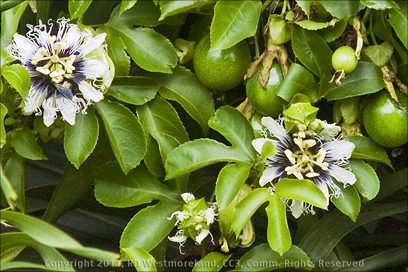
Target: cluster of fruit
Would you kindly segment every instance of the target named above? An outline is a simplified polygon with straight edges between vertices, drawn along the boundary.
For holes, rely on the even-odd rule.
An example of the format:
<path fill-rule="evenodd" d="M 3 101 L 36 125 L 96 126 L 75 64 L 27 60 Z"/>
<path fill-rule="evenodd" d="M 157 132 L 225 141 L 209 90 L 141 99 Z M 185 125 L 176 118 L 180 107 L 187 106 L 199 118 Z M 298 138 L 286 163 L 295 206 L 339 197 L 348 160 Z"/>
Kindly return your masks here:
<path fill-rule="evenodd" d="M 209 88 L 218 91 L 225 91 L 233 89 L 243 83 L 245 74 L 250 66 L 251 53 L 248 44 L 244 41 L 224 50 L 210 50 L 211 44 L 210 35 L 206 35 L 198 43 L 196 47 L 193 59 L 194 63 L 194 71 L 200 81 Z M 407 134 L 408 130 L 407 125 L 407 97 L 401 93 L 397 92 L 399 103 L 395 103 L 386 90 L 381 90 L 373 95 L 362 111 L 362 120 L 366 133 L 376 142 L 385 147 L 397 147 L 406 143 L 408 138 Z M 246 93 L 248 100 L 257 113 L 254 116 L 252 122 L 256 124 L 256 120 L 260 120 L 260 115 L 278 117 L 282 112 L 286 104 L 285 100 L 278 96 L 278 92 L 281 84 L 284 77 L 279 63 L 275 61 L 272 65 L 269 72 L 269 78 L 265 87 L 259 81 L 262 69 L 261 65 L 257 67 L 249 79 L 245 82 L 246 86 Z M 335 50 L 332 56 L 332 65 L 335 71 L 341 74 L 337 82 L 346 74 L 352 73 L 358 64 L 358 60 L 354 49 L 349 46 L 342 46 Z"/>

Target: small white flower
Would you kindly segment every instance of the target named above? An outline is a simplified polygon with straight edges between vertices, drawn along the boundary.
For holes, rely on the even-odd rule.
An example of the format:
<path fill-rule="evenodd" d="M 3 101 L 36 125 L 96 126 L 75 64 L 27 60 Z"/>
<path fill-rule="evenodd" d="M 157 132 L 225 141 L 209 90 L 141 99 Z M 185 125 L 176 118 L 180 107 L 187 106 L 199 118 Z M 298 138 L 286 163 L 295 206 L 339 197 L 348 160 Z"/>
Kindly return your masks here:
<path fill-rule="evenodd" d="M 61 113 L 63 119 L 73 126 L 75 122 L 75 115 L 82 109 L 83 114 L 92 102 L 97 102 L 103 99 L 103 94 L 110 85 L 112 80 L 107 60 L 107 56 L 102 44 L 106 37 L 105 33 L 94 36 L 88 29 L 80 31 L 77 25 L 68 24 L 68 19 L 62 18 L 57 20 L 58 30 L 56 35 L 52 35 L 53 24 L 49 22 L 48 27 L 40 21 L 38 26 L 27 25 L 30 29 L 26 37 L 15 33 L 13 43 L 6 48 L 9 55 L 20 60 L 30 74 L 32 84 L 25 102 L 26 104 L 22 111 L 26 114 L 30 114 L 35 111 L 37 115 L 43 114 L 45 126 L 51 126 L 57 116 L 57 112 Z"/>
<path fill-rule="evenodd" d="M 181 196 L 186 203 L 188 203 L 195 199 L 194 195 L 190 193 L 185 193 L 181 194 Z"/>
<path fill-rule="evenodd" d="M 173 242 L 182 243 L 184 243 L 187 239 L 188 238 L 185 234 L 184 236 L 184 231 L 182 230 L 178 230 L 175 235 L 176 236 L 170 237 L 169 235 L 168 239 Z"/>
<path fill-rule="evenodd" d="M 211 234 L 209 230 L 207 229 L 202 229 L 200 233 L 196 238 L 195 240 L 197 244 L 201 244 L 202 241 L 210 234 Z"/>
<path fill-rule="evenodd" d="M 211 208 L 209 208 L 204 212 L 205 214 L 205 218 L 207 222 L 207 225 L 209 225 L 213 223 L 215 219 L 215 215 L 216 215 L 214 210 L 211 206 Z"/>
<path fill-rule="evenodd" d="M 173 213 L 172 214 L 169 218 L 166 219 L 171 220 L 175 215 L 177 219 L 177 220 L 175 224 L 175 226 L 179 225 L 181 223 L 185 220 L 189 218 L 190 216 L 190 214 L 186 212 L 182 211 L 177 211 Z"/>
<path fill-rule="evenodd" d="M 339 132 L 338 127 L 319 120 L 323 127 L 320 133 L 308 133 L 308 131 L 303 135 L 296 134 L 292 135 L 286 133 L 284 128 L 281 124 L 269 117 L 263 117 L 262 122 L 272 135 L 279 140 L 274 140 L 263 138 L 256 139 L 252 142 L 253 146 L 258 153 L 261 153 L 263 145 L 267 142 L 273 142 L 277 152 L 265 160 L 265 168 L 259 182 L 262 187 L 271 182 L 275 179 L 279 180 L 285 178 L 309 179 L 315 183 L 324 194 L 327 200 L 332 196 L 337 197 L 341 194 L 341 190 L 333 181 L 332 177 L 346 186 L 354 184 L 356 180 L 354 174 L 344 168 L 354 149 L 354 144 L 345 140 L 335 137 Z M 296 218 L 303 213 L 313 211 L 309 204 L 297 201 L 293 201 L 288 206 Z"/>

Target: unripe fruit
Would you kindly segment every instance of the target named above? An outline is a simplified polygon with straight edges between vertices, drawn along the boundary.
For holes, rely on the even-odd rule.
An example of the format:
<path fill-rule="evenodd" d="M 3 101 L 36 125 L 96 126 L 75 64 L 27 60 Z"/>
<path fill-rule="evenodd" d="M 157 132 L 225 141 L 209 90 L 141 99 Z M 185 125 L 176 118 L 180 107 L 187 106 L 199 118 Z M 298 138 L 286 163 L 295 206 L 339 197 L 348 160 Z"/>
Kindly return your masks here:
<path fill-rule="evenodd" d="M 407 97 L 398 92 L 397 95 L 402 108 L 399 108 L 395 105 L 387 91 L 383 90 L 375 94 L 363 111 L 363 120 L 365 128 L 368 134 L 374 141 L 383 146 L 391 148 L 399 146 L 406 143 L 408 138 L 408 128 L 407 121 L 408 123 Z"/>
<path fill-rule="evenodd" d="M 282 113 L 285 101 L 280 97 L 277 94 L 279 90 L 283 77 L 279 64 L 275 62 L 270 69 L 270 73 L 268 82 L 265 91 L 258 80 L 262 70 L 262 66 L 258 67 L 255 73 L 247 82 L 246 86 L 247 96 L 249 101 L 255 110 L 262 114 L 267 116 L 276 117 Z"/>
<path fill-rule="evenodd" d="M 224 91 L 229 90 L 237 86 L 243 82 L 244 76 L 250 64 L 251 58 L 249 47 L 244 40 L 230 48 L 223 50 L 216 50 L 210 51 L 210 36 L 206 35 L 202 40 L 200 40 L 196 46 L 193 60 L 195 73 L 198 78 L 203 84 L 212 89 L 220 91 Z"/>
<path fill-rule="evenodd" d="M 345 73 L 349 73 L 353 71 L 356 67 L 358 62 L 354 49 L 348 46 L 342 46 L 335 51 L 332 56 L 332 64 L 333 68 L 337 71 L 340 70 L 344 70 Z"/>

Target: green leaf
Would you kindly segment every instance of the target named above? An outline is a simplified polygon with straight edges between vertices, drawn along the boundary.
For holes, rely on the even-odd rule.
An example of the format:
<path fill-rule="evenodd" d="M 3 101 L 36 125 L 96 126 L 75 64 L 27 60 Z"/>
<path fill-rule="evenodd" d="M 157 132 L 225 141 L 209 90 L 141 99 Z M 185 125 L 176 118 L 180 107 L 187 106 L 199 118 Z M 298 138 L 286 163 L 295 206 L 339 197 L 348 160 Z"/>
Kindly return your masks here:
<path fill-rule="evenodd" d="M 24 127 L 17 129 L 12 130 L 7 134 L 10 140 L 9 141 L 17 153 L 21 156 L 31 160 L 46 160 L 47 158 L 43 153 L 42 149 L 36 141 L 35 137 L 33 133 L 29 128 L 24 126 Z"/>
<path fill-rule="evenodd" d="M 292 244 L 292 241 L 288 226 L 286 215 L 286 205 L 283 203 L 278 195 L 269 197 L 269 204 L 266 209 L 266 213 L 268 218 L 267 237 L 268 242 L 272 250 L 276 251 L 281 255 L 289 250 Z"/>
<path fill-rule="evenodd" d="M 170 179 L 193 171 L 213 163 L 226 161 L 231 162 L 241 162 L 252 163 L 256 157 L 256 152 L 252 146 L 252 141 L 254 137 L 252 127 L 246 118 L 236 109 L 228 106 L 225 106 L 218 109 L 214 116 L 210 119 L 209 123 L 210 127 L 222 134 L 233 146 L 228 146 L 211 139 L 200 139 L 182 144 L 176 148 L 169 154 L 165 163 L 166 174 L 166 179 Z"/>
<path fill-rule="evenodd" d="M 6 107 L 2 104 L 4 103 L 0 103 L 0 147 L 1 149 L 6 142 L 6 134 L 4 124 L 4 119 L 8 111 Z"/>
<path fill-rule="evenodd" d="M 65 126 L 64 147 L 65 153 L 69 161 L 78 169 L 81 164 L 87 159 L 94 149 L 96 145 L 99 133 L 99 124 L 93 107 L 89 107 L 86 114 L 77 114 L 76 119 L 75 125 L 70 125 L 66 122 Z"/>
<path fill-rule="evenodd" d="M 407 19 L 408 15 L 408 6 L 406 1 L 398 1 L 398 2 L 400 9 L 395 8 L 395 7 L 390 11 L 389 16 L 389 22 L 402 42 L 406 49 L 408 46 L 408 24 Z"/>
<path fill-rule="evenodd" d="M 301 8 L 305 13 L 308 18 L 309 18 L 310 14 L 310 0 L 297 0 L 296 2 L 299 7 L 301 7 Z"/>
<path fill-rule="evenodd" d="M 130 221 L 124 230 L 121 237 L 120 244 L 120 248 L 138 247 L 143 249 L 148 252 L 157 246 L 167 236 L 174 226 L 174 220 L 170 220 L 168 219 L 174 211 L 181 210 L 182 205 L 175 202 L 168 203 L 160 202 L 157 204 L 143 209 L 136 214 Z"/>
<path fill-rule="evenodd" d="M 332 197 L 331 200 L 332 202 L 341 212 L 350 217 L 351 220 L 355 222 L 360 211 L 361 203 L 359 195 L 357 189 L 353 186 L 348 186 L 344 188 L 343 184 L 334 180 L 334 183 L 340 188 L 342 193 L 337 197 Z"/>
<path fill-rule="evenodd" d="M 189 139 L 187 132 L 179 118 L 179 117 L 176 111 L 170 103 L 159 96 L 157 96 L 154 100 L 144 105 L 137 108 L 137 114 L 144 129 L 147 132 L 156 140 L 159 145 L 162 156 L 164 162 L 171 151 L 181 144 L 188 141 Z"/>
<path fill-rule="evenodd" d="M 390 0 L 384 0 L 380 1 L 372 0 L 361 0 L 361 3 L 365 5 L 371 9 L 382 10 L 394 8 L 398 8 L 398 6 L 394 1 Z"/>
<path fill-rule="evenodd" d="M 405 212 L 408 210 L 407 203 L 383 203 L 379 204 L 367 204 L 363 206 L 356 222 L 351 221 L 350 218 L 338 211 L 331 212 L 316 223 L 305 236 L 299 244 L 299 247 L 302 248 L 312 261 L 317 262 L 320 260 L 325 260 L 329 255 L 340 240 L 350 232 L 356 228 L 369 222 L 385 217 Z"/>
<path fill-rule="evenodd" d="M 132 104 L 137 105 L 142 105 L 153 99 L 161 86 L 158 83 L 155 79 L 149 77 L 133 76 L 127 76 L 125 77 L 115 77 L 109 89 L 107 94 L 114 97 L 119 100 Z"/>
<path fill-rule="evenodd" d="M 374 24 L 373 31 L 376 37 L 377 37 L 392 44 L 398 53 L 402 60 L 402 63 L 407 63 L 408 55 L 406 48 L 404 48 L 395 36 L 395 33 L 392 28 L 388 20 L 386 19 L 388 16 L 385 11 L 375 11 L 374 14 L 375 21 Z"/>
<path fill-rule="evenodd" d="M 1 71 L 3 71 L 4 68 L 9 64 L 15 61 L 15 59 L 9 56 L 5 49 L 1 49 L 1 58 L 0 63 L 1 67 Z M 3 27 L 2 30 L 4 29 Z M 1 94 L 1 90 L 0 92 Z"/>
<path fill-rule="evenodd" d="M 198 122 L 205 134 L 208 132 L 208 120 L 214 113 L 214 102 L 211 96 L 209 89 L 201 83 L 191 71 L 181 66 L 176 66 L 173 70 L 173 74 L 169 75 L 165 74 L 155 74 L 150 75 L 157 80 L 162 86 L 159 90 L 159 93 L 166 99 L 178 102 L 194 120 Z"/>
<path fill-rule="evenodd" d="M 118 26 L 122 25 L 126 25 L 130 27 L 134 25 L 143 26 L 153 27 L 159 25 L 160 9 L 151 1 L 146 1 L 142 0 L 140 1 L 122 1 L 122 4 L 125 2 L 129 2 L 128 7 L 130 4 L 130 2 L 135 2 L 132 7 L 122 13 L 121 14 L 122 5 L 120 7 L 118 6 L 113 10 L 110 16 L 108 24 L 113 24 Z"/>
<path fill-rule="evenodd" d="M 43 219 L 48 222 L 54 222 L 63 214 L 72 208 L 76 203 L 84 198 L 91 189 L 94 183 L 94 175 L 96 168 L 100 165 L 102 160 L 98 155 L 94 153 L 77 169 L 71 164 L 67 165 L 47 206 Z"/>
<path fill-rule="evenodd" d="M 323 95 L 326 99 L 330 101 L 335 100 L 367 94 L 376 92 L 384 88 L 384 85 L 382 77 L 382 73 L 379 67 L 369 62 L 360 61 L 354 71 L 349 74 L 341 80 L 341 84 L 339 87 L 335 84 L 330 85 Z"/>
<path fill-rule="evenodd" d="M 237 237 L 238 237 L 246 223 L 250 220 L 253 215 L 259 208 L 265 202 L 270 200 L 271 196 L 267 188 L 257 188 L 252 191 L 243 199 L 239 202 L 235 208 L 232 218 L 232 227 Z"/>
<path fill-rule="evenodd" d="M 284 79 L 278 91 L 278 96 L 282 97 L 285 101 L 290 101 L 295 94 L 302 93 L 307 96 L 308 96 L 311 102 L 315 102 L 319 99 L 318 90 L 318 85 L 315 81 L 313 76 L 307 69 L 300 65 L 295 63 L 292 63 L 285 78 Z"/>
<path fill-rule="evenodd" d="M 300 123 L 306 124 L 310 122 L 313 122 L 316 118 L 319 108 L 313 106 L 309 103 L 304 103 L 300 102 L 298 103 L 291 104 L 289 108 L 288 108 L 283 111 L 283 115 L 287 121 L 294 121 Z"/>
<path fill-rule="evenodd" d="M 247 158 L 241 154 L 239 150 L 233 148 L 211 139 L 198 139 L 183 144 L 173 150 L 168 156 L 165 163 L 166 175 L 166 179 L 170 179 L 189 173 L 206 166 L 220 162 L 238 162 L 247 160 Z"/>
<path fill-rule="evenodd" d="M 20 19 L 22 15 L 26 9 L 29 1 L 25 1 L 20 4 L 8 10 L 1 13 L 1 22 L 3 26 L 8 26 L 6 27 L 2 27 L 1 30 L 1 36 L 0 41 L 1 49 L 3 49 L 11 43 L 13 36 L 16 32 L 20 22 Z M 2 68 L 2 74 L 4 71 L 2 66 Z"/>
<path fill-rule="evenodd" d="M 29 74 L 27 70 L 23 66 L 18 64 L 14 64 L 14 65 L 7 66 L 3 69 L 2 70 L 2 76 L 15 88 L 22 98 L 21 106 L 25 106 L 24 99 L 28 97 L 28 95 L 31 85 L 31 79 Z"/>
<path fill-rule="evenodd" d="M 341 1 L 319 1 L 324 8 L 333 16 L 339 19 L 349 18 L 356 15 L 360 8 L 360 1 L 348 0 L 345 0 Z"/>
<path fill-rule="evenodd" d="M 81 256 L 93 259 L 100 260 L 117 261 L 120 255 L 113 253 L 94 248 L 90 248 L 84 247 L 72 238 L 57 228 L 39 219 L 26 215 L 20 213 L 0 210 L 2 220 L 6 221 L 33 239 L 45 245 L 65 250 Z"/>
<path fill-rule="evenodd" d="M 317 22 L 309 20 L 304 20 L 295 22 L 296 24 L 305 29 L 310 30 L 318 30 L 322 29 L 327 28 L 330 26 L 334 26 L 338 20 L 337 19 L 333 19 L 329 22 Z"/>
<path fill-rule="evenodd" d="M 255 159 L 257 154 L 255 150 L 252 146 L 252 141 L 254 138 L 253 130 L 250 124 L 243 114 L 234 108 L 227 106 L 225 106 L 218 109 L 213 117 L 209 121 L 209 126 L 223 135 L 233 146 L 241 151 L 251 162 Z"/>
<path fill-rule="evenodd" d="M 318 34 L 328 43 L 333 41 L 340 37 L 344 32 L 346 28 L 348 19 L 343 19 L 339 21 L 334 25 L 334 26 L 318 30 L 318 31 L 315 32 Z"/>
<path fill-rule="evenodd" d="M 195 264 L 192 270 L 192 272 L 215 272 L 220 270 L 229 259 L 232 255 L 233 254 L 227 255 L 217 252 L 212 252 L 208 254 L 203 258 L 197 262 Z"/>
<path fill-rule="evenodd" d="M 102 118 L 114 153 L 122 169 L 125 174 L 138 165 L 145 155 L 147 147 L 146 144 L 146 136 L 138 120 L 131 111 L 119 103 L 103 100 L 95 104 L 98 112 Z"/>
<path fill-rule="evenodd" d="M 1 169 L 0 167 L 1 181 L 1 185 L 0 187 L 2 192 L 3 192 L 7 202 L 12 209 L 14 209 L 15 208 L 14 203 L 15 200 L 17 200 L 18 196 L 17 192 L 14 189 L 4 172 L 2 165 L 0 163 Z"/>
<path fill-rule="evenodd" d="M 362 160 L 350 160 L 349 165 L 352 171 L 356 177 L 356 182 L 354 185 L 365 201 L 368 201 L 376 197 L 379 191 L 380 187 L 380 182 L 378 177 L 374 169 L 370 165 L 366 163 Z"/>
<path fill-rule="evenodd" d="M 137 0 L 132 0 L 126 1 L 128 0 L 122 0 L 120 7 L 119 15 L 120 13 L 120 15 L 127 10 L 132 8 L 137 2 Z"/>
<path fill-rule="evenodd" d="M 384 271 L 392 267 L 396 267 L 400 265 L 403 266 L 406 262 L 406 257 L 408 254 L 408 247 L 406 244 L 399 247 L 388 250 L 382 251 L 379 253 L 363 259 L 359 260 L 359 264 L 360 263 L 364 264 L 364 271 Z M 335 271 L 353 272 L 356 271 L 362 271 L 362 267 L 346 267 Z"/>
<path fill-rule="evenodd" d="M 122 171 L 116 162 L 110 162 L 103 165 L 99 170 L 95 178 L 95 196 L 97 200 L 105 206 L 121 208 L 134 206 L 151 202 L 151 201 L 156 200 L 169 201 L 181 204 L 181 199 L 179 193 L 172 190 L 158 181 L 147 169 L 143 164 L 130 171 L 126 176 Z"/>
<path fill-rule="evenodd" d="M 357 121 L 357 119 L 361 113 L 360 107 L 361 103 L 361 97 L 359 96 L 355 96 L 357 97 L 352 97 L 340 100 L 337 100 L 336 103 L 338 103 L 341 115 L 345 123 L 350 125 Z"/>
<path fill-rule="evenodd" d="M 17 154 L 14 153 L 12 157 L 8 159 L 8 160 L 4 167 L 4 174 L 7 178 L 9 182 L 11 187 L 16 194 L 13 199 L 13 195 L 8 195 L 8 197 L 12 202 L 13 206 L 17 207 L 20 211 L 24 213 L 26 208 L 25 187 L 25 159 Z"/>
<path fill-rule="evenodd" d="M 97 32 L 102 33 L 107 33 L 106 39 L 107 47 L 108 54 L 114 64 L 115 68 L 115 78 L 119 76 L 128 76 L 130 69 L 130 58 L 125 51 L 126 47 L 123 41 L 119 35 L 113 30 L 106 26 L 102 26 L 97 29 Z"/>
<path fill-rule="evenodd" d="M 215 193 L 219 210 L 222 210 L 227 207 L 229 203 L 233 200 L 244 183 L 247 178 L 253 165 L 241 163 L 233 163 L 225 166 L 220 172 L 217 179 L 215 189 Z"/>
<path fill-rule="evenodd" d="M 127 248 L 122 248 L 123 252 L 125 252 L 130 259 L 133 263 L 137 271 L 157 271 L 156 267 L 154 265 L 156 261 L 154 257 L 151 255 L 145 250 L 141 248 L 137 247 L 131 247 Z"/>
<path fill-rule="evenodd" d="M 147 150 L 146 154 L 144 158 L 144 162 L 149 171 L 154 175 L 158 177 L 164 177 L 165 173 L 163 161 L 160 153 L 160 149 L 158 144 L 156 140 L 149 135 L 148 138 Z"/>
<path fill-rule="evenodd" d="M 269 16 L 268 21 L 269 29 L 271 40 L 273 43 L 277 45 L 285 43 L 291 40 L 293 28 L 291 24 L 286 24 L 285 20 L 284 20 L 281 15 L 273 14 Z"/>
<path fill-rule="evenodd" d="M 313 263 L 302 249 L 294 245 L 291 246 L 289 250 L 285 252 L 282 256 L 276 252 L 272 250 L 268 244 L 261 244 L 256 246 L 243 255 L 239 261 L 237 267 L 233 271 L 239 272 L 254 271 L 269 271 L 277 269 L 284 269 L 293 268 L 298 269 L 299 267 L 303 269 L 310 270 L 314 267 Z"/>
<path fill-rule="evenodd" d="M 302 63 L 305 66 L 315 74 L 323 81 L 331 77 L 332 66 L 331 65 L 331 59 L 332 53 L 329 47 L 324 40 L 324 39 L 314 32 L 299 27 L 295 27 L 293 31 L 292 38 L 292 45 L 294 53 L 296 56 Z"/>
<path fill-rule="evenodd" d="M 191 9 L 200 7 L 214 2 L 214 0 L 186 0 L 180 1 L 176 0 L 172 0 L 170 1 L 160 1 L 160 5 L 161 15 L 159 20 L 162 20 L 167 17 L 185 12 Z"/>
<path fill-rule="evenodd" d="M 71 16 L 70 15 L 71 20 L 78 18 L 84 14 L 92 2 L 92 0 L 90 1 L 73 0 L 69 0 L 68 5 L 68 9 Z"/>
<path fill-rule="evenodd" d="M 398 171 L 391 175 L 389 175 L 383 178 L 381 178 L 381 184 L 380 189 L 376 197 L 373 201 L 377 201 L 391 195 L 397 191 L 407 186 L 406 178 L 408 174 L 408 168 L 404 168 L 404 169 Z"/>
<path fill-rule="evenodd" d="M 261 1 L 257 0 L 253 1 L 218 1 L 214 7 L 214 16 L 212 22 L 210 31 L 211 43 L 210 51 L 215 50 L 223 50 L 231 47 L 238 43 L 244 39 L 255 35 L 262 6 Z"/>
<path fill-rule="evenodd" d="M 388 42 L 383 42 L 383 43 L 379 45 L 375 45 L 367 46 L 363 47 L 363 54 L 372 62 L 379 67 L 383 67 L 389 61 L 393 54 L 394 49 L 392 45 Z"/>
<path fill-rule="evenodd" d="M 0 246 L 2 254 L 2 269 L 4 269 L 3 265 L 6 263 L 4 259 L 4 255 L 15 250 L 21 251 L 21 248 L 30 247 L 36 250 L 41 256 L 45 263 L 45 266 L 49 265 L 51 260 L 57 263 L 57 262 L 61 264 L 59 271 L 75 271 L 73 267 L 68 265 L 64 267 L 64 263 L 69 264 L 69 261 L 60 253 L 54 248 L 45 245 L 40 243 L 24 233 L 16 232 L 10 232 L 8 233 L 2 233 L 0 237 L 2 242 Z"/>
<path fill-rule="evenodd" d="M 327 209 L 328 204 L 328 200 L 320 189 L 310 180 L 305 179 L 303 180 L 284 178 L 277 183 L 276 186 L 275 195 L 283 197 L 287 199 L 294 199 L 305 202 L 322 209 Z"/>
<path fill-rule="evenodd" d="M 346 139 L 353 143 L 355 147 L 351 157 L 353 159 L 362 159 L 380 162 L 385 164 L 392 168 L 393 168 L 390 160 L 388 156 L 383 147 L 374 142 L 371 138 L 362 136 L 347 136 Z"/>
<path fill-rule="evenodd" d="M 111 20 L 104 25 L 120 35 L 125 45 L 126 50 L 137 65 L 146 70 L 151 72 L 172 73 L 171 68 L 174 68 L 177 64 L 178 59 L 176 50 L 168 39 L 162 35 L 149 28 L 133 28 L 132 26 L 120 21 Z"/>

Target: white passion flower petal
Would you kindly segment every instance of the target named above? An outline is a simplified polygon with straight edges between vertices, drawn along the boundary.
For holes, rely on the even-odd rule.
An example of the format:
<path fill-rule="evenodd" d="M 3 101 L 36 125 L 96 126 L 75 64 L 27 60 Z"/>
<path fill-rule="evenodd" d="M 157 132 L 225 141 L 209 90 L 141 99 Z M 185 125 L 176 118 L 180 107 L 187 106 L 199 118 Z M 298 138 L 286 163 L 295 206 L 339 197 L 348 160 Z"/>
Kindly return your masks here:
<path fill-rule="evenodd" d="M 279 122 L 274 119 L 270 117 L 263 117 L 262 120 L 262 124 L 267 127 L 267 128 L 273 136 L 279 139 L 279 140 L 283 139 L 286 135 L 286 133 L 285 129 Z"/>
<path fill-rule="evenodd" d="M 322 131 L 319 132 L 319 135 L 326 139 L 332 139 L 336 136 L 341 132 L 341 128 L 338 126 L 334 124 L 329 124 L 325 121 L 317 120 L 315 121 L 319 121 L 319 122 L 323 127 Z"/>
<path fill-rule="evenodd" d="M 93 79 L 97 79 L 109 75 L 109 68 L 108 64 L 100 60 L 92 59 L 84 59 L 82 62 L 84 67 L 83 70 L 83 74 L 86 78 Z"/>
<path fill-rule="evenodd" d="M 327 159 L 337 161 L 343 162 L 349 159 L 355 147 L 356 146 L 352 143 L 348 141 L 344 140 L 340 140 L 334 139 L 323 144 L 322 148 L 326 150 L 326 155 Z"/>
<path fill-rule="evenodd" d="M 90 100 L 96 102 L 98 102 L 104 98 L 103 93 L 96 89 L 89 83 L 86 81 L 81 81 L 78 85 L 79 90 L 81 91 L 85 99 Z"/>
<path fill-rule="evenodd" d="M 259 181 L 259 183 L 261 187 L 265 186 L 268 182 L 272 182 L 273 179 L 279 176 L 281 170 L 279 167 L 275 167 L 269 166 L 263 171 L 263 173 Z"/>
<path fill-rule="evenodd" d="M 106 37 L 106 33 L 102 33 L 95 36 L 96 37 L 86 39 L 82 45 L 80 47 L 80 55 L 77 57 L 81 57 L 85 56 L 100 46 L 101 46 L 104 41 Z"/>
<path fill-rule="evenodd" d="M 48 127 L 50 127 L 53 123 L 54 121 L 57 117 L 57 113 L 58 109 L 55 107 L 54 106 L 54 96 L 52 96 L 48 98 L 43 102 L 42 106 L 44 110 L 43 117 L 44 124 Z"/>
<path fill-rule="evenodd" d="M 9 55 L 20 60 L 24 64 L 34 55 L 39 48 L 38 46 L 29 39 L 17 33 L 13 36 L 14 40 L 13 44 L 7 47 L 7 51 Z"/>
<path fill-rule="evenodd" d="M 329 170 L 329 175 L 332 176 L 338 181 L 343 183 L 345 188 L 348 185 L 352 185 L 356 182 L 356 178 L 354 174 L 351 172 L 335 164 L 331 164 L 329 167 L 328 172 Z"/>
<path fill-rule="evenodd" d="M 60 111 L 64 120 L 68 122 L 71 126 L 75 124 L 75 120 L 76 114 L 79 110 L 79 106 L 76 102 L 75 96 L 72 100 L 71 100 L 61 96 L 56 98 L 56 105 L 57 107 Z"/>
<path fill-rule="evenodd" d="M 267 142 L 268 142 L 268 141 L 273 143 L 273 140 L 266 138 L 257 138 L 252 141 L 252 145 L 256 151 L 260 154 L 261 154 L 263 145 Z"/>
<path fill-rule="evenodd" d="M 27 98 L 25 103 L 26 103 L 25 107 L 23 108 L 23 112 L 25 115 L 29 115 L 35 111 L 40 111 L 40 107 L 46 98 L 47 91 L 40 91 L 32 85 L 29 91 L 29 94 Z"/>

